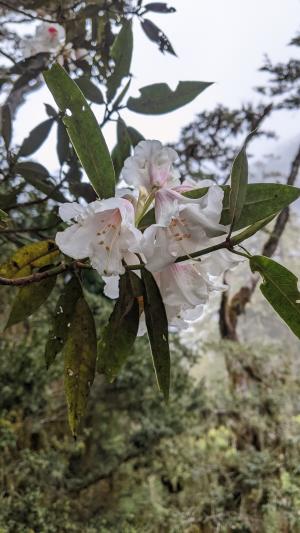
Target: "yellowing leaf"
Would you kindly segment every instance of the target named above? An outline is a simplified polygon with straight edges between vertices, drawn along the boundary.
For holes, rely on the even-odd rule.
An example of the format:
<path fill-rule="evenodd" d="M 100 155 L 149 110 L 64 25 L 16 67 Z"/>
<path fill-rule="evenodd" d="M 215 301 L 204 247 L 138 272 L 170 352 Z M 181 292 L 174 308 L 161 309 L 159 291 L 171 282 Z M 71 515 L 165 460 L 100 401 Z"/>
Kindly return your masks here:
<path fill-rule="evenodd" d="M 45 357 L 47 369 L 48 369 L 55 359 L 58 353 L 62 350 L 68 335 L 71 322 L 76 306 L 76 303 L 79 298 L 83 296 L 80 284 L 76 277 L 72 277 L 70 281 L 64 287 L 57 302 L 52 321 L 52 326 L 49 332 L 45 350 Z"/>
<path fill-rule="evenodd" d="M 72 319 L 70 324 L 69 333 L 63 349 L 64 361 L 64 383 L 68 409 L 68 416 L 70 428 L 74 437 L 76 437 L 80 421 L 85 412 L 88 396 L 94 379 L 97 353 L 96 335 L 94 319 L 88 305 L 82 296 L 77 301 Z"/>
<path fill-rule="evenodd" d="M 56 277 L 52 276 L 42 281 L 25 286 L 18 289 L 17 295 L 14 301 L 6 327 L 7 328 L 21 321 L 30 316 L 47 300 L 55 285 Z M 29 268 L 24 266 L 24 270 Z"/>
<path fill-rule="evenodd" d="M 0 265 L 0 276 L 8 278 L 13 278 L 18 276 L 20 270 L 27 266 L 35 266 L 40 267 L 49 264 L 49 254 L 54 254 L 58 253 L 57 248 L 53 240 L 45 240 L 29 244 L 18 249 L 7 262 Z"/>

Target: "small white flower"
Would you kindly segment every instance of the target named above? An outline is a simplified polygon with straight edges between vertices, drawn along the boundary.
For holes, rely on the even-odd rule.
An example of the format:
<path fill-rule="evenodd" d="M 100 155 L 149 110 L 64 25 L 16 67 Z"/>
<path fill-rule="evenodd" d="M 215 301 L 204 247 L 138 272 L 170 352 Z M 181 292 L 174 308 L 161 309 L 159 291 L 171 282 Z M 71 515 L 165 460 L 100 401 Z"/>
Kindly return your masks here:
<path fill-rule="evenodd" d="M 161 271 L 176 260 L 180 256 L 188 255 L 211 245 L 211 239 L 226 233 L 226 228 L 219 223 L 222 210 L 223 191 L 219 186 L 212 186 L 202 198 L 196 199 L 189 199 L 172 190 L 162 189 L 157 192 L 155 198 L 155 211 L 156 223 L 145 230 L 142 243 L 143 252 L 146 258 L 146 268 L 153 272 Z"/>
<path fill-rule="evenodd" d="M 126 159 L 124 165 L 122 172 L 122 178 L 129 184 L 138 188 L 143 187 L 149 192 L 156 188 L 167 187 L 174 187 L 180 185 L 179 174 L 177 170 L 172 165 L 178 157 L 177 152 L 169 147 L 164 147 L 160 141 L 154 140 L 146 140 L 138 143 L 134 151 L 134 155 Z"/>
<path fill-rule="evenodd" d="M 63 221 L 69 221 L 73 219 L 75 223 L 62 232 L 58 232 L 56 236 L 56 243 L 63 253 L 75 259 L 90 258 L 92 266 L 102 275 L 109 276 L 122 274 L 125 270 L 122 261 L 128 252 L 140 252 L 141 232 L 134 227 L 134 208 L 130 201 L 123 198 L 111 198 L 93 202 L 84 207 L 75 202 L 63 204 L 58 211 Z"/>
<path fill-rule="evenodd" d="M 24 57 L 30 57 L 39 53 L 44 53 L 57 52 L 63 44 L 65 40 L 65 32 L 64 28 L 60 25 L 55 23 L 49 23 L 45 22 L 36 27 L 35 37 L 30 37 L 24 38 L 21 42 L 20 47 Z"/>

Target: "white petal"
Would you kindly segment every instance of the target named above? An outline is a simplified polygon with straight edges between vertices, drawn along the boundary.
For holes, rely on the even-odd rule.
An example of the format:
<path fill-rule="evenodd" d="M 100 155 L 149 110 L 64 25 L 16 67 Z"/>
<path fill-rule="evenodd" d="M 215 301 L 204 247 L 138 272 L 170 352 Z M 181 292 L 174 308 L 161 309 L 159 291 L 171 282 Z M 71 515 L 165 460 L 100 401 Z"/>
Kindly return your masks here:
<path fill-rule="evenodd" d="M 73 219 L 76 220 L 78 216 L 82 216 L 85 212 L 85 208 L 78 203 L 76 202 L 72 202 L 70 203 L 65 203 L 60 205 L 59 210 L 59 215 L 61 219 L 65 222 Z"/>
<path fill-rule="evenodd" d="M 102 276 L 103 281 L 105 282 L 104 293 L 106 296 L 112 299 L 117 299 L 119 296 L 119 281 L 120 277 L 118 276 Z"/>
<path fill-rule="evenodd" d="M 145 335 L 146 332 L 147 334 L 147 328 L 145 318 L 145 316 L 144 311 L 140 316 L 138 332 L 137 331 L 137 336 L 139 337 Z"/>
<path fill-rule="evenodd" d="M 89 228 L 74 224 L 65 230 L 56 234 L 56 243 L 60 250 L 65 254 L 75 259 L 82 259 L 89 256 L 90 252 L 90 235 Z"/>
<path fill-rule="evenodd" d="M 135 148 L 134 155 L 126 159 L 122 172 L 122 177 L 127 183 L 139 187 L 145 187 L 150 192 L 153 187 L 175 186 L 180 184 L 178 171 L 173 168 L 173 163 L 178 157 L 177 153 L 171 148 L 162 146 L 161 142 L 156 140 L 143 140 Z"/>
<path fill-rule="evenodd" d="M 202 304 L 206 303 L 208 299 L 208 285 L 207 281 L 203 276 L 197 264 L 189 263 L 178 263 L 172 265 L 160 273 L 160 287 L 164 302 L 169 305 L 174 306 L 179 306 L 186 309 Z"/>

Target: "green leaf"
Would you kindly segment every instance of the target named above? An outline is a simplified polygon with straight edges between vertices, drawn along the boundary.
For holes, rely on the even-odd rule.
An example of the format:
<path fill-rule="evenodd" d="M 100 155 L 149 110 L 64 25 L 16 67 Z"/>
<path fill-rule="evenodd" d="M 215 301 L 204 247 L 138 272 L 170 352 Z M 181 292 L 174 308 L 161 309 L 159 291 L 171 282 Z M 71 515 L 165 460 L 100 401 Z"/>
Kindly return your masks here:
<path fill-rule="evenodd" d="M 241 215 L 238 221 L 234 226 L 235 231 L 251 225 L 272 215 L 274 215 L 296 200 L 300 197 L 300 189 L 292 186 L 277 184 L 269 184 L 260 183 L 256 184 L 248 184 L 245 201 Z M 225 225 L 229 225 L 231 220 L 230 217 L 229 204 L 230 186 L 221 187 L 224 191 L 223 208 L 220 222 Z M 146 213 L 139 225 L 139 229 L 144 229 L 155 222 L 154 214 L 154 210 L 152 209 Z M 207 186 L 202 188 L 196 189 L 182 194 L 190 198 L 200 198 L 206 194 L 208 190 Z"/>
<path fill-rule="evenodd" d="M 128 91 L 131 84 L 131 78 L 129 78 L 129 79 L 123 88 L 120 92 L 118 96 L 115 100 L 113 104 L 113 109 L 118 109 L 119 106 L 123 100 Z"/>
<path fill-rule="evenodd" d="M 52 276 L 47 279 L 20 288 L 14 301 L 6 326 L 7 328 L 19 322 L 32 315 L 47 299 L 51 293 L 55 285 L 56 280 L 56 276 Z"/>
<path fill-rule="evenodd" d="M 56 110 L 50 105 L 48 103 L 44 103 L 46 112 L 49 117 L 57 118 L 58 114 Z"/>
<path fill-rule="evenodd" d="M 252 225 L 247 228 L 240 233 L 230 238 L 233 245 L 236 245 L 251 237 L 268 224 L 274 219 L 277 214 L 277 213 L 259 221 Z"/>
<path fill-rule="evenodd" d="M 145 287 L 144 296 L 144 308 L 146 323 L 152 354 L 154 367 L 159 388 L 162 392 L 166 401 L 169 399 L 170 377 L 170 355 L 168 337 L 168 323 L 165 309 L 159 289 L 153 276 L 148 270 L 142 268 L 142 279 Z"/>
<path fill-rule="evenodd" d="M 49 174 L 46 168 L 40 164 L 35 162 L 27 161 L 25 162 L 21 162 L 16 164 L 15 169 L 16 173 L 21 175 L 25 180 L 28 183 L 49 197 L 59 202 L 64 202 L 66 200 L 62 193 L 57 189 L 55 189 L 55 185 L 49 178 Z"/>
<path fill-rule="evenodd" d="M 113 166 L 108 149 L 103 136 L 96 119 L 78 86 L 68 75 L 64 69 L 55 63 L 48 71 L 44 73 L 45 80 L 60 110 L 65 113 L 63 121 L 67 128 L 67 131 L 80 161 L 90 181 L 98 195 L 102 198 L 107 198 L 114 196 L 115 188 L 115 178 Z"/>
<path fill-rule="evenodd" d="M 56 305 L 51 328 L 49 332 L 45 350 L 45 357 L 47 369 L 53 363 L 57 355 L 63 348 L 67 338 L 72 318 L 76 307 L 76 303 L 81 296 L 82 298 L 82 290 L 79 281 L 73 276 L 70 281 L 65 285 Z"/>
<path fill-rule="evenodd" d="M 145 5 L 144 6 L 144 10 L 145 8 L 148 12 L 149 11 L 160 13 L 172 13 L 176 11 L 177 10 L 173 7 L 168 7 L 166 3 L 158 2 L 152 2 Z"/>
<path fill-rule="evenodd" d="M 3 220 L 5 220 L 9 218 L 8 214 L 4 211 L 1 208 L 0 210 L 0 221 Z"/>
<path fill-rule="evenodd" d="M 166 83 L 158 83 L 147 86 L 140 89 L 141 95 L 137 98 L 130 97 L 127 103 L 128 109 L 135 112 L 145 114 L 161 114 L 173 111 L 185 105 L 193 100 L 204 90 L 212 84 L 208 82 L 188 81 L 184 82 L 181 81 L 173 92 Z"/>
<path fill-rule="evenodd" d="M 52 126 L 54 122 L 54 118 L 49 118 L 37 126 L 29 133 L 28 137 L 24 139 L 19 151 L 18 156 L 25 157 L 37 151 L 44 142 L 48 136 L 50 132 Z"/>
<path fill-rule="evenodd" d="M 252 131 L 247 137 L 241 149 L 235 158 L 232 166 L 230 179 L 231 181 L 231 186 L 229 200 L 229 205 L 231 224 L 230 231 L 234 225 L 238 223 L 246 199 L 248 179 L 248 162 L 246 152 L 246 145 L 253 133 Z"/>
<path fill-rule="evenodd" d="M 96 333 L 94 319 L 90 309 L 84 298 L 80 297 L 76 303 L 69 329 L 69 333 L 65 343 L 63 351 L 64 359 L 64 385 L 68 408 L 68 416 L 70 428 L 73 435 L 76 438 L 77 433 L 80 421 L 85 412 L 87 401 L 94 378 L 95 373 L 97 350 Z"/>
<path fill-rule="evenodd" d="M 141 26 L 143 30 L 149 39 L 157 44 L 158 44 L 159 49 L 162 53 L 167 52 L 175 56 L 176 54 L 171 43 L 168 38 L 161 29 L 156 26 L 151 20 L 144 18 L 141 22 Z"/>
<path fill-rule="evenodd" d="M 114 97 L 119 86 L 120 86 L 122 79 L 130 74 L 130 70 L 133 48 L 132 20 L 126 20 L 123 25 L 122 28 L 116 37 L 111 49 L 111 56 L 115 63 L 114 69 L 107 81 L 107 95 L 108 101 L 111 101 Z"/>
<path fill-rule="evenodd" d="M 139 306 L 138 301 L 133 295 L 130 282 L 129 274 L 125 273 L 120 279 L 119 286 L 120 294 L 108 323 L 98 344 L 98 371 L 105 374 L 111 383 L 118 375 L 127 358 L 132 350 L 138 332 L 139 318 Z"/>
<path fill-rule="evenodd" d="M 77 84 L 86 98 L 92 102 L 96 103 L 97 104 L 103 104 L 104 101 L 103 96 L 99 88 L 93 83 L 91 81 L 88 77 L 84 76 L 81 77 L 76 79 L 75 78 L 76 85 Z"/>
<path fill-rule="evenodd" d="M 253 272 L 259 272 L 264 280 L 260 287 L 262 293 L 277 313 L 299 339 L 300 337 L 300 293 L 297 287 L 298 278 L 286 268 L 269 258 L 262 256 L 253 256 L 250 260 L 250 266 Z"/>
<path fill-rule="evenodd" d="M 117 144 L 114 148 L 112 154 L 112 158 L 115 170 L 115 173 L 117 180 L 124 165 L 125 159 L 129 157 L 131 152 L 131 142 L 127 127 L 123 119 L 119 116 L 117 124 Z"/>
<path fill-rule="evenodd" d="M 141 133 L 137 130 L 134 128 L 129 126 L 127 129 L 131 142 L 132 146 L 135 147 L 140 141 L 145 140 L 145 139 Z"/>
<path fill-rule="evenodd" d="M 9 104 L 8 106 L 7 104 L 2 106 L 1 113 L 1 118 L 0 122 L 1 128 L 0 133 L 3 137 L 6 150 L 10 149 L 9 148 L 12 136 L 12 119 Z"/>
<path fill-rule="evenodd" d="M 70 153 L 70 146 L 68 132 L 67 134 L 66 128 L 61 120 L 59 120 L 57 126 L 57 138 L 56 149 L 60 165 L 63 165 L 64 162 L 67 161 Z"/>
<path fill-rule="evenodd" d="M 24 269 L 29 269 L 29 275 L 34 267 L 39 268 L 48 265 L 50 260 L 57 256 L 59 252 L 54 242 L 50 240 L 38 241 L 40 242 L 31 243 L 18 249 L 11 257 L 8 261 L 0 265 L 0 276 L 8 278 L 22 277 Z"/>
<path fill-rule="evenodd" d="M 240 217 L 237 223 L 235 223 L 233 229 L 238 230 L 255 223 L 277 213 L 300 197 L 300 189 L 298 188 L 287 185 L 257 183 L 259 184 L 249 184 L 247 187 L 246 197 L 243 209 Z M 224 195 L 223 208 L 221 219 L 222 224 L 227 225 L 230 223 L 229 200 L 229 192 L 227 188 L 227 194 Z"/>

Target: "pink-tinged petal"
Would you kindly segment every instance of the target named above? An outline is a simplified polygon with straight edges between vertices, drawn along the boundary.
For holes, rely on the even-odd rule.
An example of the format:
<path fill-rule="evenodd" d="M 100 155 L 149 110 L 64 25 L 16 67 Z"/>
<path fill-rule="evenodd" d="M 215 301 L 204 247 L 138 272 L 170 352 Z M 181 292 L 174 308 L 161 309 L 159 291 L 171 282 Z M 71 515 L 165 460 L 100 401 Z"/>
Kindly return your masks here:
<path fill-rule="evenodd" d="M 174 262 L 176 258 L 173 254 L 177 252 L 172 250 L 172 243 L 168 237 L 168 235 L 164 228 L 162 228 L 157 225 L 153 225 L 146 229 L 142 238 L 142 252 L 146 259 L 146 268 L 152 272 L 158 272 L 162 270 L 170 264 Z"/>
<path fill-rule="evenodd" d="M 102 275 L 112 276 L 122 274 L 125 270 L 122 261 L 130 252 L 140 252 L 140 243 L 142 235 L 140 231 L 134 227 L 134 208 L 131 202 L 123 198 L 112 198 L 93 202 L 84 207 L 76 203 L 64 204 L 61 208 L 61 216 L 68 220 L 73 218 L 78 222 L 63 232 L 59 232 L 56 239 L 59 247 L 68 255 L 77 259 L 89 256 L 92 266 Z"/>
<path fill-rule="evenodd" d="M 143 251 L 147 261 L 147 268 L 152 272 L 164 268 L 175 261 L 179 256 L 188 256 L 192 253 L 205 248 L 212 244 L 211 239 L 225 233 L 226 229 L 223 225 L 219 224 L 222 208 L 223 190 L 214 185 L 202 198 L 196 199 L 186 198 L 174 190 L 162 189 L 157 192 L 155 198 L 156 203 L 155 208 L 156 224 L 152 226 L 152 230 L 146 229 L 142 242 Z"/>
<path fill-rule="evenodd" d="M 208 298 L 208 285 L 207 281 L 203 276 L 197 264 L 193 263 L 186 263 L 182 264 L 178 263 L 170 266 L 160 273 L 160 286 L 163 297 L 165 303 L 171 306 L 179 306 L 188 309 L 207 302 Z"/>
<path fill-rule="evenodd" d="M 149 193 L 155 188 L 176 186 L 180 184 L 178 171 L 173 166 L 174 161 L 178 158 L 177 152 L 171 148 L 163 146 L 159 141 L 153 140 L 143 140 L 135 148 L 134 155 L 126 159 L 122 172 L 122 177 L 126 182 L 139 188 L 144 187 Z"/>
<path fill-rule="evenodd" d="M 179 207 L 182 202 L 183 197 L 178 193 L 172 190 L 164 188 L 158 191 L 155 196 L 155 214 L 156 224 L 167 227 L 171 222 L 173 218 L 178 218 L 180 213 Z"/>

